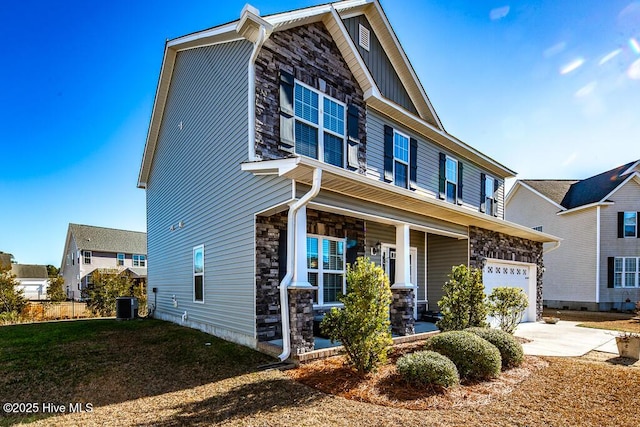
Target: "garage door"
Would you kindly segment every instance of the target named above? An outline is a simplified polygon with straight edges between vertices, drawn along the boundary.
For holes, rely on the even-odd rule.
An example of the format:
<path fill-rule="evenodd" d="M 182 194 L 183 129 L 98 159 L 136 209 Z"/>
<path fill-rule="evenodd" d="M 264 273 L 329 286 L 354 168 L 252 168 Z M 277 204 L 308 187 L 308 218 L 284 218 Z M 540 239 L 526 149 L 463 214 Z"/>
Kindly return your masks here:
<path fill-rule="evenodd" d="M 523 321 L 536 321 L 536 264 L 522 263 L 488 259 L 483 270 L 483 281 L 485 289 L 485 293 L 489 295 L 495 287 L 514 287 L 522 289 L 528 295 L 529 305 L 523 317 Z"/>

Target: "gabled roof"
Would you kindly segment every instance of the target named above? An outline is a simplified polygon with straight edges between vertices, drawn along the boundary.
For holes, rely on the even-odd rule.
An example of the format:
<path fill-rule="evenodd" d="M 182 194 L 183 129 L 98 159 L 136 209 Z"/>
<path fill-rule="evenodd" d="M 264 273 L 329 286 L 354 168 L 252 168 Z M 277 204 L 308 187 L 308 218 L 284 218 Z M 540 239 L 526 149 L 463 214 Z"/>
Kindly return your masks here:
<path fill-rule="evenodd" d="M 12 264 L 12 273 L 19 279 L 24 278 L 37 279 L 44 279 L 48 278 L 48 273 L 47 269 L 45 265 L 39 265 L 17 264 Z"/>
<path fill-rule="evenodd" d="M 631 178 L 640 179 L 640 160 L 636 160 L 583 180 L 519 180 L 507 196 L 507 201 L 519 184 L 534 190 L 544 197 L 555 203 L 564 211 L 575 209 L 593 204 L 606 203 L 608 198 L 619 188 Z"/>
<path fill-rule="evenodd" d="M 147 234 L 143 232 L 132 231 L 76 224 L 69 224 L 69 232 L 75 240 L 79 250 L 85 250 L 116 253 L 143 254 L 147 254 Z"/>
<path fill-rule="evenodd" d="M 447 133 L 444 129 L 415 72 L 396 36 L 378 0 L 345 0 L 261 17 L 256 9 L 247 4 L 238 20 L 167 41 L 141 166 L 137 187 L 145 188 L 148 180 L 168 94 L 177 53 L 184 50 L 237 40 L 247 39 L 259 47 L 261 26 L 267 38 L 271 32 L 280 31 L 315 22 L 323 22 L 365 94 L 365 101 L 371 106 L 431 138 L 437 143 L 457 154 L 474 159 L 476 163 L 502 178 L 515 177 L 515 172 Z M 418 113 L 414 115 L 391 101 L 383 97 L 347 31 L 342 20 L 346 17 L 364 14 L 384 49 Z"/>

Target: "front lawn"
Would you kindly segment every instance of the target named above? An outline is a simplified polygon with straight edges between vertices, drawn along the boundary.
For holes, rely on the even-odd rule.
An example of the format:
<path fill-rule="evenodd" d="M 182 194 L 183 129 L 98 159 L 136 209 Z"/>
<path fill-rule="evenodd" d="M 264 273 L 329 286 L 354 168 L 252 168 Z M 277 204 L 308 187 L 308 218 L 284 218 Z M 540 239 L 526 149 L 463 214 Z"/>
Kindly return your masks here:
<path fill-rule="evenodd" d="M 599 312 L 563 310 L 559 311 L 551 309 L 545 309 L 543 315 L 551 317 L 559 317 L 560 320 L 581 322 L 578 326 L 590 328 L 640 333 L 640 322 L 633 320 L 634 314 L 614 312 Z"/>

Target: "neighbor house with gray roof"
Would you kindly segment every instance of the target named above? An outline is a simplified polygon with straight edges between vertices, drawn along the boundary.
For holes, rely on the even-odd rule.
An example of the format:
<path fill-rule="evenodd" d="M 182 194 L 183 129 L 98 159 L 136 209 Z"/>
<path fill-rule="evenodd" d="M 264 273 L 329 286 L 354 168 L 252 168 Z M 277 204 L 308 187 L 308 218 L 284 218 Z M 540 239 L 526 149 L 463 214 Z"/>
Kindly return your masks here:
<path fill-rule="evenodd" d="M 11 264 L 11 273 L 14 275 L 17 282 L 16 289 L 22 290 L 24 297 L 30 300 L 45 300 L 47 297 L 47 289 L 49 284 L 47 267 L 44 265 L 18 264 Z"/>
<path fill-rule="evenodd" d="M 74 299 L 80 299 L 82 290 L 91 282 L 91 273 L 97 269 L 114 269 L 127 274 L 134 279 L 146 281 L 147 273 L 147 235 L 143 232 L 132 231 L 76 224 L 69 224 L 61 265 L 60 274 L 64 279 L 67 296 Z"/>
<path fill-rule="evenodd" d="M 563 239 L 561 246 L 545 255 L 545 283 L 543 295 L 544 303 L 547 307 L 596 310 L 631 309 L 636 301 L 640 301 L 640 159 L 585 179 L 575 180 L 526 179 L 517 181 L 506 197 L 506 219 L 558 236 Z"/>

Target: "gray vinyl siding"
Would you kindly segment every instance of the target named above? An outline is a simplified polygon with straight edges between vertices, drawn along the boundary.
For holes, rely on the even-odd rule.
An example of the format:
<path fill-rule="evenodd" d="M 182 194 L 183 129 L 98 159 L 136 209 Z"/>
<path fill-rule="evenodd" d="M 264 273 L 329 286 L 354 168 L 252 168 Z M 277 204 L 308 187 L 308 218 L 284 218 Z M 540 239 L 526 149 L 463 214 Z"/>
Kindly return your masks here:
<path fill-rule="evenodd" d="M 481 172 L 498 180 L 499 188 L 495 197 L 498 204 L 498 218 L 504 218 L 504 181 L 488 173 L 472 162 L 456 155 L 427 140 L 423 137 L 400 125 L 396 122 L 372 109 L 367 109 L 367 166 L 366 171 L 367 175 L 379 180 L 383 180 L 384 174 L 384 124 L 388 125 L 418 141 L 417 162 L 417 183 L 420 191 L 434 197 L 438 197 L 439 179 L 439 153 L 444 153 L 463 163 L 463 206 L 478 211 L 480 207 L 481 185 Z"/>
<path fill-rule="evenodd" d="M 443 286 L 447 280 L 453 266 L 463 264 L 468 266 L 468 240 L 464 239 L 460 240 L 436 235 L 429 234 L 427 237 L 427 284 L 428 310 L 439 311 L 438 302 L 443 297 Z"/>
<path fill-rule="evenodd" d="M 149 302 L 157 301 L 156 316 L 178 322 L 185 311 L 188 317 L 186 324 L 247 345 L 255 345 L 255 233 L 254 216 L 257 212 L 291 198 L 291 185 L 288 180 L 269 176 L 257 177 L 241 170 L 241 163 L 247 160 L 247 65 L 252 46 L 248 41 L 237 41 L 178 52 L 157 145 L 147 186 L 148 268 Z M 193 303 L 192 249 L 204 244 L 204 303 Z M 174 307 L 172 299 L 174 295 L 178 305 Z M 151 292 L 157 287 L 157 295 Z M 182 220 L 183 228 L 177 227 Z"/>
<path fill-rule="evenodd" d="M 358 16 L 346 19 L 343 22 L 361 56 L 378 87 L 382 95 L 392 101 L 409 111 L 417 115 L 417 111 L 401 81 L 389 59 L 372 29 L 368 21 L 364 15 Z M 368 51 L 361 47 L 359 43 L 359 24 L 370 30 L 370 49 Z"/>
<path fill-rule="evenodd" d="M 614 303 L 613 307 L 620 309 L 624 307 L 620 305 L 629 299 L 633 302 L 640 300 L 640 288 L 608 288 L 607 257 L 640 257 L 640 238 L 617 238 L 617 218 L 618 212 L 640 212 L 640 185 L 632 180 L 616 191 L 610 199 L 616 204 L 601 207 L 601 234 L 600 273 L 600 303 Z"/>

